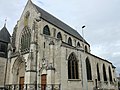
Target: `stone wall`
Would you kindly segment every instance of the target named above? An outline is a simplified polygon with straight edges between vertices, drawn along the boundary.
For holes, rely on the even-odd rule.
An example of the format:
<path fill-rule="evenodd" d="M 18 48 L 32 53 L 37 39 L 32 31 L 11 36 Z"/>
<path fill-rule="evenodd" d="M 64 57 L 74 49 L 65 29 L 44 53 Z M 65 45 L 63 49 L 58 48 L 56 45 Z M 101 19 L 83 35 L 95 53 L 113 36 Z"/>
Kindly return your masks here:
<path fill-rule="evenodd" d="M 5 58 L 0 57 L 0 87 L 3 87 L 4 85 L 5 76 L 6 70 L 6 63 L 7 59 Z"/>

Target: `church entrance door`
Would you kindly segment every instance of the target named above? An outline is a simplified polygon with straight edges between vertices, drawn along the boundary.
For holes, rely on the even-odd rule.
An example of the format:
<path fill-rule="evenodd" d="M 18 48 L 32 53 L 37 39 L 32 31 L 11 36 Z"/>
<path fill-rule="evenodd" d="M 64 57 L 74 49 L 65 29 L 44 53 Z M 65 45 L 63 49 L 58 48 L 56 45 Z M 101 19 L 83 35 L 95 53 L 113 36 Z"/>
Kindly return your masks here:
<path fill-rule="evenodd" d="M 20 86 L 20 90 L 23 90 L 24 88 L 24 77 L 20 77 L 20 81 L 19 82 Z"/>
<path fill-rule="evenodd" d="M 41 75 L 41 90 L 46 90 L 46 74 L 42 74 L 44 75 Z"/>

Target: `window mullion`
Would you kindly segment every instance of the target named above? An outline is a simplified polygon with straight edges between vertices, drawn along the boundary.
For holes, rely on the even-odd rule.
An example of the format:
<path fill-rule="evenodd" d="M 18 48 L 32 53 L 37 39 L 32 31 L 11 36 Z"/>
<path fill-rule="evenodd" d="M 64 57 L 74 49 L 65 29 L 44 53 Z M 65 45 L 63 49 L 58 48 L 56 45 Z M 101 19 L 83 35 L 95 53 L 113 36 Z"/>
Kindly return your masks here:
<path fill-rule="evenodd" d="M 70 71 L 71 69 L 70 74 L 71 78 L 69 79 L 73 79 L 72 70 L 72 61 L 70 61 Z"/>
<path fill-rule="evenodd" d="M 76 79 L 76 68 L 75 65 L 76 67 L 75 62 L 77 61 L 74 61 L 74 79 Z"/>

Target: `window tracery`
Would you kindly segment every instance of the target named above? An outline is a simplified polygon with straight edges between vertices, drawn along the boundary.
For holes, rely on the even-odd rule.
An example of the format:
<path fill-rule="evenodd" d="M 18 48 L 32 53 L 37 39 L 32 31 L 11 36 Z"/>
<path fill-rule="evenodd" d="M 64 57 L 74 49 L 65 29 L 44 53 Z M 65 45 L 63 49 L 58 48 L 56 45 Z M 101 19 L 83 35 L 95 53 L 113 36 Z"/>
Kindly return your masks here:
<path fill-rule="evenodd" d="M 68 62 L 68 79 L 79 79 L 78 66 L 78 62 L 76 57 L 74 53 L 72 53 L 69 55 Z"/>
<path fill-rule="evenodd" d="M 29 50 L 30 47 L 31 35 L 30 29 L 27 27 L 26 26 L 23 30 L 21 37 L 21 51 Z"/>

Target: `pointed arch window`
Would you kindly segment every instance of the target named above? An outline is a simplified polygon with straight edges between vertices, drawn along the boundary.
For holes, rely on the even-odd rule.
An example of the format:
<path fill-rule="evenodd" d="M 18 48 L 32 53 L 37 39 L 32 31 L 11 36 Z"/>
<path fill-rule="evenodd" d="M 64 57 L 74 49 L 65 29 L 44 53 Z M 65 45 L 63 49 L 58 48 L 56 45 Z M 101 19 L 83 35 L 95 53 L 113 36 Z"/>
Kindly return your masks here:
<path fill-rule="evenodd" d="M 22 32 L 21 39 L 21 51 L 24 51 L 29 50 L 30 47 L 31 35 L 30 29 L 27 27 L 25 27 Z"/>
<path fill-rule="evenodd" d="M 68 61 L 68 79 L 79 79 L 78 66 L 78 62 L 75 54 L 73 53 L 72 52 L 69 56 Z"/>
<path fill-rule="evenodd" d="M 71 47 L 72 45 L 72 40 L 69 36 L 68 41 L 68 43 Z"/>
<path fill-rule="evenodd" d="M 112 81 L 112 75 L 111 70 L 109 65 L 109 79 L 111 83 Z"/>
<path fill-rule="evenodd" d="M 60 32 L 59 33 L 58 31 L 57 38 L 62 40 L 62 36 Z"/>
<path fill-rule="evenodd" d="M 103 73 L 104 81 L 107 81 L 106 69 L 104 63 L 103 65 Z"/>
<path fill-rule="evenodd" d="M 90 62 L 88 58 L 86 58 L 86 70 L 87 76 L 87 80 L 92 80 L 92 78 L 91 67 Z"/>
<path fill-rule="evenodd" d="M 80 43 L 78 41 L 77 46 L 78 47 L 80 47 Z"/>
<path fill-rule="evenodd" d="M 99 82 L 100 80 L 100 74 L 99 69 L 99 65 L 97 63 L 97 78 Z"/>
<path fill-rule="evenodd" d="M 88 52 L 87 47 L 86 45 L 85 48 L 85 52 Z"/>
<path fill-rule="evenodd" d="M 50 31 L 48 25 L 46 25 L 43 29 L 43 34 L 51 36 L 50 35 Z"/>

